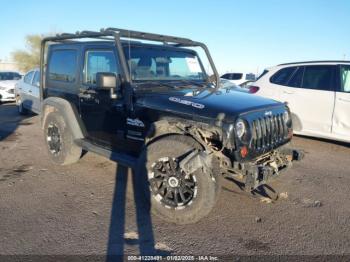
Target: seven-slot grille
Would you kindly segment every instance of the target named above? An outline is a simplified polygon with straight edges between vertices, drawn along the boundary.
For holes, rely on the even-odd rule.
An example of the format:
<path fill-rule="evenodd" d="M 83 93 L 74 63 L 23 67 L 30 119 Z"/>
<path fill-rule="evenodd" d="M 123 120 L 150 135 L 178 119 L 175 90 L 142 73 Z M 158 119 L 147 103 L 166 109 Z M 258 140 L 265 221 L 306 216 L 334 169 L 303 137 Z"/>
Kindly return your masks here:
<path fill-rule="evenodd" d="M 283 119 L 283 114 L 276 114 L 278 115 L 267 116 L 253 120 L 251 124 L 252 126 L 252 137 L 251 146 L 258 151 L 274 147 L 274 146 L 279 144 L 284 141 L 288 133 L 288 129 Z"/>

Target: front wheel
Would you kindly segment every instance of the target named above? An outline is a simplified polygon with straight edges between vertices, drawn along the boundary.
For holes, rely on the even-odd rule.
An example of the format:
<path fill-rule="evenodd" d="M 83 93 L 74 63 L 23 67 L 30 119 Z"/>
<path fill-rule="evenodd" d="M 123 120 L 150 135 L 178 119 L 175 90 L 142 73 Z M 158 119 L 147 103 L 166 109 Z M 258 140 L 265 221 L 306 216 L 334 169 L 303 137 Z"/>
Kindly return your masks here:
<path fill-rule="evenodd" d="M 138 185 L 143 188 L 146 195 L 145 199 L 150 201 L 152 213 L 166 221 L 178 224 L 187 224 L 194 223 L 209 214 L 215 204 L 219 194 L 220 188 L 220 184 L 215 174 L 211 174 L 205 173 L 200 169 L 193 173 L 189 174 L 182 170 L 179 163 L 187 154 L 200 147 L 196 141 L 188 137 L 179 135 L 163 138 L 151 144 L 145 149 L 141 155 L 138 166 L 137 179 L 138 183 L 142 183 L 142 177 L 146 177 L 144 185 Z"/>

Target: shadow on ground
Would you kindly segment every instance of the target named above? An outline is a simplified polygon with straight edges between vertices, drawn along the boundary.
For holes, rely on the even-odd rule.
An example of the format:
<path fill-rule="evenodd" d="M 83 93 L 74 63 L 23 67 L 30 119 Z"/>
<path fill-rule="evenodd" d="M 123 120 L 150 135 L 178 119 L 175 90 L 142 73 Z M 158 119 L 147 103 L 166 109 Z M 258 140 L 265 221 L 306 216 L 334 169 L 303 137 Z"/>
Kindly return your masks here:
<path fill-rule="evenodd" d="M 146 176 L 145 178 L 146 172 L 139 172 L 132 170 L 132 182 L 136 212 L 137 233 L 137 237 L 128 237 L 125 233 L 125 222 L 127 218 L 125 210 L 126 206 L 128 175 L 128 168 L 118 164 L 116 172 L 116 181 L 112 206 L 107 251 L 107 261 L 125 261 L 124 255 L 125 245 L 137 245 L 139 250 L 139 254 L 127 254 L 130 255 L 139 255 L 143 256 L 158 255 L 170 255 L 170 252 L 163 250 L 156 249 L 150 208 L 151 207 L 150 200 L 149 191 L 144 189 L 149 187 Z"/>
<path fill-rule="evenodd" d="M 20 134 L 16 132 L 16 129 L 21 125 L 28 125 L 32 124 L 30 120 L 34 115 L 30 114 L 27 115 L 29 116 L 23 116 L 19 115 L 19 114 L 14 103 L 2 103 L 4 104 L 0 104 L 0 142 L 3 141 L 15 141 Z"/>

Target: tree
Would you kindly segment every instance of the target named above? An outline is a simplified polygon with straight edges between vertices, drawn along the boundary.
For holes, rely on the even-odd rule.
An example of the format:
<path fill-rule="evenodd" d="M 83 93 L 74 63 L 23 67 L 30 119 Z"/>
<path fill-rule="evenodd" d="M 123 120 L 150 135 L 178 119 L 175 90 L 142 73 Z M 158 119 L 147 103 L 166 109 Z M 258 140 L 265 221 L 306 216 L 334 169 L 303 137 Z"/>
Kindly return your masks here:
<path fill-rule="evenodd" d="M 40 62 L 40 53 L 41 41 L 44 36 L 42 35 L 34 34 L 36 35 L 28 35 L 25 37 L 26 45 L 26 50 L 17 50 L 15 51 L 11 54 L 13 59 L 18 65 L 20 70 L 21 70 L 25 72 L 29 70 L 39 66 Z"/>

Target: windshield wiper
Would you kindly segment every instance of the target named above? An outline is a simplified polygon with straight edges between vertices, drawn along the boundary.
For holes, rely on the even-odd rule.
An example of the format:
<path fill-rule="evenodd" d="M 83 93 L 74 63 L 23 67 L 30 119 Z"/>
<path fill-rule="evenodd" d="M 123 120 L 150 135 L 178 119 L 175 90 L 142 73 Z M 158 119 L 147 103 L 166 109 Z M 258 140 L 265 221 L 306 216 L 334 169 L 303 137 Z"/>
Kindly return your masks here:
<path fill-rule="evenodd" d="M 195 85 L 199 87 L 204 87 L 207 85 L 204 83 L 199 83 L 195 81 L 183 79 L 178 79 L 180 80 L 175 80 L 189 85 Z"/>
<path fill-rule="evenodd" d="M 176 86 L 171 84 L 165 83 L 161 81 L 143 81 L 145 82 L 140 82 L 136 84 L 140 86 L 149 85 L 147 84 L 152 85 L 152 88 L 154 88 L 154 86 L 163 87 L 171 88 L 174 89 L 178 87 Z M 148 88 L 141 88 L 144 89 L 150 89 Z"/>
<path fill-rule="evenodd" d="M 206 87 L 206 84 L 202 83 L 203 84 L 194 81 L 188 80 L 181 79 L 177 80 L 173 80 L 174 82 L 174 84 L 167 83 L 159 80 L 160 81 L 154 80 L 141 82 L 137 83 L 137 84 L 141 86 L 149 84 L 152 85 L 157 85 L 160 87 L 168 87 L 174 89 L 186 88 L 187 87 L 190 85 L 195 85 L 195 86 L 203 88 Z M 180 81 L 181 85 L 178 85 L 175 83 L 179 83 Z"/>

